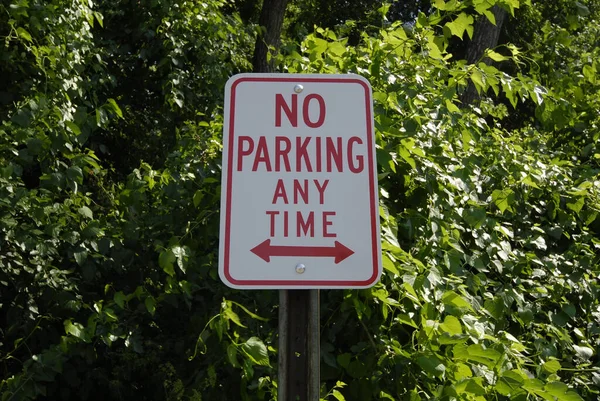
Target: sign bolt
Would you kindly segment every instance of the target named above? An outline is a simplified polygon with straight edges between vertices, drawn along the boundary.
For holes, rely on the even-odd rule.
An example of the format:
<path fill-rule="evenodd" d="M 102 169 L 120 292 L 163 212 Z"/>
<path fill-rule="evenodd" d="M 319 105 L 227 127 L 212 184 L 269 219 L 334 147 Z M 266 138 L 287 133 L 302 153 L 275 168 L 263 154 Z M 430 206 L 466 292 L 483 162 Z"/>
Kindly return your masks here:
<path fill-rule="evenodd" d="M 303 89 L 303 85 L 297 84 L 296 86 L 295 84 L 294 90 L 296 93 L 300 93 L 302 92 L 304 88 Z"/>
<path fill-rule="evenodd" d="M 304 264 L 300 263 L 296 265 L 296 269 L 295 269 L 298 274 L 301 274 L 305 272 L 306 266 Z"/>

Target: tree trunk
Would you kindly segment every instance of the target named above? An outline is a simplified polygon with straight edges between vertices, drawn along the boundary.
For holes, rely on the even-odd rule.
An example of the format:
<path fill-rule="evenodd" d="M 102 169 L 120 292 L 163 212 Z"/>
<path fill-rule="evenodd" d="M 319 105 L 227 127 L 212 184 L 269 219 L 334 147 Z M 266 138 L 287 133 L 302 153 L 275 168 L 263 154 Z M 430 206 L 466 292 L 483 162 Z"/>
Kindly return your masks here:
<path fill-rule="evenodd" d="M 468 46 L 466 56 L 468 64 L 475 64 L 481 59 L 486 49 L 491 49 L 497 46 L 499 37 L 503 23 L 508 13 L 497 5 L 490 8 L 495 18 L 496 24 L 492 24 L 485 15 L 479 17 L 474 27 L 474 35 Z M 479 97 L 476 89 L 473 83 L 469 82 L 468 87 L 462 95 L 460 100 L 465 104 L 473 104 Z M 483 60 L 487 65 L 491 64 L 492 60 L 488 58 Z"/>
<path fill-rule="evenodd" d="M 264 0 L 259 20 L 259 24 L 261 28 L 261 32 L 257 36 L 253 58 L 253 68 L 254 72 L 273 72 L 274 68 L 274 59 L 278 52 L 281 32 L 286 7 L 288 0 Z M 271 59 L 269 61 L 269 54 Z"/>

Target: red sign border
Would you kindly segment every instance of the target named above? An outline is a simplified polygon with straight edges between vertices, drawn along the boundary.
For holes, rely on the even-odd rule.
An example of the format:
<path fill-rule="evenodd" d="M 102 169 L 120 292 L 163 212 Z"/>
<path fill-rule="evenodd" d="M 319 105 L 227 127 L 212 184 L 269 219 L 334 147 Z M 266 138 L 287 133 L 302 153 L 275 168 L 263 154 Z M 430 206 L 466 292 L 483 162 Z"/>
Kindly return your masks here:
<path fill-rule="evenodd" d="M 249 289 L 259 287 L 268 287 L 275 289 L 282 287 L 289 288 L 293 287 L 330 288 L 365 288 L 373 285 L 378 281 L 380 273 L 379 260 L 379 237 L 378 210 L 375 177 L 374 133 L 372 123 L 372 105 L 370 85 L 364 80 L 357 78 L 326 78 L 297 75 L 293 77 L 287 76 L 256 76 L 241 74 L 230 84 L 228 141 L 227 182 L 225 208 L 225 216 L 223 264 L 223 272 L 227 281 L 237 288 L 249 287 Z M 234 153 L 233 151 L 234 143 L 235 99 L 237 86 L 244 82 L 281 82 L 304 83 L 353 83 L 361 85 L 364 89 L 365 93 L 366 125 L 367 137 L 367 154 L 369 170 L 369 182 L 371 226 L 372 257 L 373 271 L 371 277 L 366 280 L 238 280 L 232 276 L 229 268 L 232 189 L 232 177 Z"/>

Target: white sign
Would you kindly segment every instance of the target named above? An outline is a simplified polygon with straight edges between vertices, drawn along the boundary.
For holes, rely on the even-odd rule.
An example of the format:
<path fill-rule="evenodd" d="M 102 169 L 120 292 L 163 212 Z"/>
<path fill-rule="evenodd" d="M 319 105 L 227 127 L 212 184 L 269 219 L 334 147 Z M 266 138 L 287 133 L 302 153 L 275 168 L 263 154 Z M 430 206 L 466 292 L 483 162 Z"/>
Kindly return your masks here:
<path fill-rule="evenodd" d="M 241 74 L 228 79 L 225 92 L 219 273 L 224 283 L 233 288 L 248 289 L 268 289 L 363 288 L 373 286 L 381 275 L 377 174 L 375 155 L 371 89 L 368 80 L 356 75 L 256 74 Z"/>

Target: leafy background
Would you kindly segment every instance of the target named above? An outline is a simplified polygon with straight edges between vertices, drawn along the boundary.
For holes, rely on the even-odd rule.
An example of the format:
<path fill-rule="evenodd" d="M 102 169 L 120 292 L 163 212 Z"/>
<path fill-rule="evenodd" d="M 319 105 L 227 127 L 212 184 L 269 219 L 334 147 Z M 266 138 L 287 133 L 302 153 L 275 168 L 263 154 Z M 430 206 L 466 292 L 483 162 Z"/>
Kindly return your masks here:
<path fill-rule="evenodd" d="M 272 61 L 280 72 L 356 73 L 368 78 L 374 89 L 384 273 L 380 283 L 371 289 L 321 291 L 322 399 L 329 400 L 597 400 L 600 389 L 600 281 L 599 78 L 600 5 L 597 1 L 443 0 L 392 3 L 357 1 L 327 3 L 305 0 L 288 4 L 280 53 Z M 217 270 L 223 85 L 230 75 L 250 70 L 260 4 L 252 1 L 144 1 L 13 0 L 0 3 L 0 266 L 0 359 L 2 400 L 276 400 L 277 391 L 277 291 L 233 291 L 219 282 Z M 479 20 L 493 20 L 496 9 L 507 13 L 498 44 L 473 63 L 465 61 Z M 477 96 L 471 103 L 462 98 L 471 85 Z"/>

